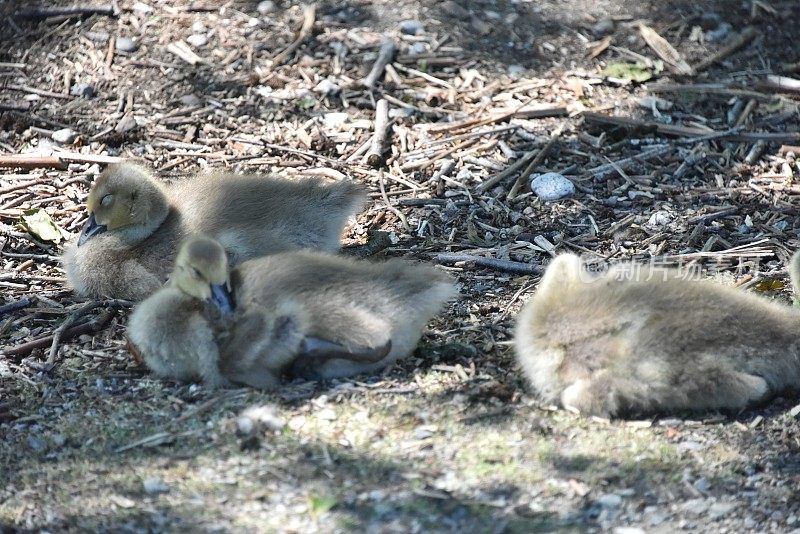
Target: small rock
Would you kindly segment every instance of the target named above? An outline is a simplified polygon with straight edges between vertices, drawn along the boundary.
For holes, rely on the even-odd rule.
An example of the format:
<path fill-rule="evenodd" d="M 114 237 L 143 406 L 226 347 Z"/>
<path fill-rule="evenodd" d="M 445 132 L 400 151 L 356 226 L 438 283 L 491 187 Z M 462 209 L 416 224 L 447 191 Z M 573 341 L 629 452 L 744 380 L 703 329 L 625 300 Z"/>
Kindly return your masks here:
<path fill-rule="evenodd" d="M 465 183 L 473 178 L 473 174 L 471 170 L 465 167 L 459 170 L 456 175 L 454 179 L 460 182 Z"/>
<path fill-rule="evenodd" d="M 327 421 L 332 421 L 337 419 L 337 416 L 334 410 L 329 408 L 321 409 L 317 416 L 319 419 Z"/>
<path fill-rule="evenodd" d="M 423 425 L 416 428 L 414 432 L 414 439 L 421 440 L 426 439 L 434 435 L 435 428 L 427 425 Z"/>
<path fill-rule="evenodd" d="M 652 226 L 663 226 L 667 224 L 672 221 L 672 215 L 668 211 L 660 210 L 651 215 L 647 223 Z"/>
<path fill-rule="evenodd" d="M 336 128 L 347 122 L 349 118 L 349 114 L 342 112 L 334 112 L 330 113 L 326 113 L 323 117 L 323 123 L 326 128 Z"/>
<path fill-rule="evenodd" d="M 53 449 L 59 449 L 63 447 L 66 443 L 66 438 L 63 434 L 58 433 L 50 435 L 50 441 Z"/>
<path fill-rule="evenodd" d="M 194 106 L 201 105 L 202 101 L 199 97 L 193 94 L 188 94 L 180 97 L 179 100 L 183 105 L 188 106 Z"/>
<path fill-rule="evenodd" d="M 110 495 L 109 500 L 116 505 L 122 508 L 132 508 L 137 504 L 133 500 L 123 496 L 115 495 Z"/>
<path fill-rule="evenodd" d="M 137 43 L 131 38 L 127 37 L 118 37 L 115 46 L 118 51 L 127 52 L 131 52 L 135 51 L 138 47 Z"/>
<path fill-rule="evenodd" d="M 705 446 L 698 442 L 694 441 L 690 441 L 686 440 L 688 441 L 683 441 L 678 444 L 678 450 L 702 450 Z"/>
<path fill-rule="evenodd" d="M 704 39 L 708 42 L 714 43 L 715 42 L 720 42 L 726 40 L 730 34 L 732 30 L 732 25 L 726 22 L 721 22 L 717 27 L 704 33 Z"/>
<path fill-rule="evenodd" d="M 252 420 L 256 427 L 260 430 L 279 431 L 286 425 L 285 421 L 280 417 L 277 411 L 274 407 L 266 405 L 250 407 L 243 411 L 240 418 L 243 417 Z"/>
<path fill-rule="evenodd" d="M 324 95 L 334 95 L 339 93 L 341 89 L 338 85 L 328 79 L 324 79 L 314 87 L 313 91 L 320 93 Z"/>
<path fill-rule="evenodd" d="M 575 186 L 571 181 L 559 173 L 552 172 L 539 175 L 535 175 L 531 180 L 530 185 L 531 190 L 543 201 L 553 201 L 573 195 L 575 192 Z"/>
<path fill-rule="evenodd" d="M 789 412 L 790 416 L 794 418 L 798 418 L 799 415 L 800 417 L 800 404 L 792 408 Z"/>
<path fill-rule="evenodd" d="M 191 29 L 193 33 L 204 34 L 208 31 L 206 27 L 203 23 L 199 21 L 195 21 L 192 25 Z"/>
<path fill-rule="evenodd" d="M 680 507 L 686 512 L 690 514 L 696 515 L 700 515 L 706 512 L 709 508 L 709 504 L 706 499 L 701 498 L 693 499 L 684 502 Z"/>
<path fill-rule="evenodd" d="M 415 42 L 410 46 L 409 51 L 409 55 L 418 55 L 426 53 L 428 50 L 426 44 L 422 42 Z"/>
<path fill-rule="evenodd" d="M 254 421 L 248 417 L 241 416 L 236 419 L 237 433 L 242 436 L 248 436 L 254 433 L 256 425 Z"/>
<path fill-rule="evenodd" d="M 447 0 L 440 4 L 440 9 L 444 12 L 450 15 L 455 18 L 460 19 L 464 19 L 469 17 L 469 11 L 457 3 L 453 0 Z"/>
<path fill-rule="evenodd" d="M 622 503 L 622 497 L 618 495 L 614 494 L 604 494 L 599 497 L 596 501 L 600 506 L 601 508 L 609 510 L 618 508 Z"/>
<path fill-rule="evenodd" d="M 187 42 L 196 48 L 200 48 L 204 46 L 209 42 L 206 36 L 202 34 L 193 34 L 186 38 Z"/>
<path fill-rule="evenodd" d="M 711 520 L 718 520 L 728 515 L 732 511 L 736 508 L 736 504 L 729 502 L 716 502 L 709 507 L 708 515 Z"/>
<path fill-rule="evenodd" d="M 131 113 L 126 113 L 120 120 L 115 127 L 115 132 L 119 133 L 123 133 L 131 130 L 137 127 L 137 123 L 135 119 Z"/>
<path fill-rule="evenodd" d="M 707 494 L 711 488 L 711 484 L 709 480 L 705 477 L 701 477 L 694 482 L 693 485 L 696 489 L 702 493 Z"/>
<path fill-rule="evenodd" d="M 615 27 L 613 19 L 609 18 L 604 18 L 595 23 L 592 27 L 592 33 L 596 36 L 602 36 L 613 32 Z"/>
<path fill-rule="evenodd" d="M 419 21 L 415 20 L 404 20 L 399 23 L 399 28 L 400 32 L 409 35 L 416 35 L 420 34 L 424 32 L 424 28 L 423 24 Z"/>
<path fill-rule="evenodd" d="M 95 96 L 96 92 L 93 86 L 85 83 L 75 83 L 71 88 L 70 93 L 75 96 L 86 98 L 91 98 Z"/>
<path fill-rule="evenodd" d="M 275 3 L 270 0 L 262 0 L 257 6 L 257 11 L 262 15 L 267 15 L 274 12 L 276 8 Z"/>
<path fill-rule="evenodd" d="M 102 43 L 106 43 L 110 37 L 110 33 L 99 31 L 88 31 L 84 34 L 86 38 L 92 41 Z"/>
<path fill-rule="evenodd" d="M 143 480 L 143 488 L 146 493 L 152 495 L 156 494 L 165 493 L 169 491 L 169 487 L 162 479 L 155 477 L 151 478 Z"/>
<path fill-rule="evenodd" d="M 55 141 L 62 144 L 69 144 L 73 142 L 76 138 L 78 134 L 73 130 L 69 128 L 64 128 L 55 131 L 51 134 L 51 138 Z"/>
<path fill-rule="evenodd" d="M 665 513 L 657 511 L 649 515 L 648 519 L 648 523 L 652 526 L 656 526 L 662 523 L 667 520 L 667 516 Z"/>
<path fill-rule="evenodd" d="M 153 8 L 149 5 L 142 2 L 136 1 L 132 6 L 132 10 L 138 13 L 145 15 L 154 12 Z"/>
<path fill-rule="evenodd" d="M 40 451 L 46 448 L 46 444 L 44 440 L 38 437 L 32 436 L 27 438 L 27 443 L 29 447 L 35 451 Z"/>
<path fill-rule="evenodd" d="M 509 75 L 513 77 L 517 77 L 523 75 L 525 72 L 525 68 L 522 66 L 517 64 L 513 64 L 508 66 L 508 71 Z"/>

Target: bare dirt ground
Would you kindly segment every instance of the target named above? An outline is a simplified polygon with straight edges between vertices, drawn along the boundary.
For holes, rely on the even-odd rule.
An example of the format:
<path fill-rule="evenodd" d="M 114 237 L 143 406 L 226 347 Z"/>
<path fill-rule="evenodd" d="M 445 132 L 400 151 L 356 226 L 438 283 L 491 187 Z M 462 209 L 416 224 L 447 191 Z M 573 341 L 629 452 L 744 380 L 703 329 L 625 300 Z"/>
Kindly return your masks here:
<path fill-rule="evenodd" d="M 288 3 L 229 2 L 123 1 L 118 12 L 80 17 L 25 18 L 26 2 L 0 2 L 0 150 L 2 156 L 28 154 L 43 167 L 7 169 L 0 182 L 0 531 L 541 532 L 619 529 L 623 532 L 785 532 L 800 527 L 800 440 L 795 399 L 778 399 L 762 409 L 739 413 L 623 421 L 590 420 L 540 404 L 525 386 L 510 350 L 514 316 L 538 283 L 538 269 L 556 252 L 570 250 L 592 257 L 697 260 L 730 282 L 788 302 L 785 261 L 798 244 L 797 166 L 791 146 L 798 144 L 796 23 L 800 6 L 795 0 L 692 2 L 625 1 L 335 1 L 317 3 L 310 34 L 290 49 L 304 18 L 304 7 Z M 221 391 L 155 380 L 133 363 L 123 343 L 127 309 L 102 305 L 77 318 L 85 333 L 58 343 L 53 366 L 47 365 L 53 331 L 84 302 L 70 294 L 56 259 L 64 243 L 43 214 L 73 236 L 85 221 L 82 201 L 103 163 L 116 156 L 143 160 L 167 180 L 222 166 L 244 172 L 323 175 L 369 184 L 373 200 L 343 236 L 347 246 L 386 241 L 371 254 L 441 262 L 458 280 L 461 296 L 433 321 L 416 354 L 378 376 L 322 383 L 295 383 L 272 395 L 250 390 Z M 546 204 L 526 190 L 522 173 L 563 172 L 578 188 L 574 197 Z M 381 171 L 365 163 L 378 98 L 388 99 L 392 129 Z M 373 91 L 362 86 L 387 35 L 400 51 Z M 516 273 L 440 256 L 446 252 L 505 261 Z M 264 405 L 267 418 L 250 431 L 238 417 L 245 408 Z M 673 46 L 689 71 L 656 39 L 645 42 L 641 22 Z M 604 117 L 631 118 L 636 124 L 609 123 Z M 736 269 L 740 257 L 760 269 Z M 21 217 L 44 218 L 21 227 Z"/>

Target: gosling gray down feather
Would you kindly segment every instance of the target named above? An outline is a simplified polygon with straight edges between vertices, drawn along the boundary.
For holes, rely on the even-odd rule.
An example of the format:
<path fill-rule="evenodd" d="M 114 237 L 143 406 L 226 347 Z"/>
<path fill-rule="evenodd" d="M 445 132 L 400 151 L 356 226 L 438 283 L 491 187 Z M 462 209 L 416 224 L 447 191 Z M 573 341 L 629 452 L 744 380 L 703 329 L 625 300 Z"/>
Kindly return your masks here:
<path fill-rule="evenodd" d="M 578 256 L 567 254 L 556 257 L 548 267 L 537 290 L 519 314 L 514 343 L 520 366 L 535 390 L 547 402 L 557 402 L 582 414 L 606 417 L 719 409 L 740 410 L 800 385 L 800 312 L 757 295 L 706 280 L 686 280 L 685 272 L 624 264 L 595 275 L 587 274 Z M 797 288 L 800 257 L 795 254 L 790 265 L 790 278 Z"/>
<path fill-rule="evenodd" d="M 162 286 L 171 270 L 177 248 L 183 238 L 193 234 L 207 234 L 222 243 L 233 265 L 260 255 L 303 247 L 332 252 L 338 250 L 340 234 L 348 218 L 365 203 L 364 188 L 352 182 L 327 183 L 315 177 L 296 181 L 267 176 L 257 176 L 216 173 L 194 177 L 168 186 L 158 181 L 143 168 L 129 162 L 108 167 L 95 181 L 87 201 L 87 209 L 91 217 L 81 237 L 69 243 L 61 258 L 69 283 L 79 295 L 122 298 L 139 301 Z"/>

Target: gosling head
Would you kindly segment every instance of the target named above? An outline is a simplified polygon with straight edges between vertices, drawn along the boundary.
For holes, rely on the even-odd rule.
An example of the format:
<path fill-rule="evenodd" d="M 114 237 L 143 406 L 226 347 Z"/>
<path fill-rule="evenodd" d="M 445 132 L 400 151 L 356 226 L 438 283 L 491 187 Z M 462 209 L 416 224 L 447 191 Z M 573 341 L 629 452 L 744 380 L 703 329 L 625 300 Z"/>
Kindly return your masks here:
<path fill-rule="evenodd" d="M 161 187 L 144 168 L 127 162 L 108 166 L 96 179 L 90 191 L 87 201 L 87 210 L 89 218 L 78 240 L 78 247 L 93 237 L 108 231 L 115 231 L 125 239 L 135 242 L 140 241 L 151 234 L 165 219 L 169 210 L 167 198 Z"/>
<path fill-rule="evenodd" d="M 224 314 L 231 314 L 235 306 L 230 288 L 227 257 L 224 249 L 218 242 L 210 238 L 202 236 L 196 236 L 185 241 L 179 250 L 170 283 L 186 294 L 197 299 L 211 302 Z"/>

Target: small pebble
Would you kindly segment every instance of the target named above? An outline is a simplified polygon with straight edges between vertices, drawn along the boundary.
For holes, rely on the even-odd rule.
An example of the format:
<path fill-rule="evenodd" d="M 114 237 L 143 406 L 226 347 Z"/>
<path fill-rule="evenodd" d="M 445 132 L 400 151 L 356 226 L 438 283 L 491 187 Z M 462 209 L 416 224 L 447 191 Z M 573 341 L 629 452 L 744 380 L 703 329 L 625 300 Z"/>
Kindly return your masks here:
<path fill-rule="evenodd" d="M 180 97 L 179 100 L 183 105 L 188 106 L 196 106 L 202 103 L 201 99 L 197 96 L 193 94 L 188 94 Z"/>
<path fill-rule="evenodd" d="M 571 181 L 559 173 L 552 172 L 539 175 L 533 175 L 529 185 L 531 189 L 542 201 L 552 201 L 564 198 L 575 194 L 575 186 Z"/>
<path fill-rule="evenodd" d="M 415 20 L 404 20 L 399 23 L 399 28 L 400 32 L 409 35 L 416 35 L 420 34 L 424 32 L 424 28 L 423 24 L 419 21 Z"/>
<path fill-rule="evenodd" d="M 508 72 L 510 76 L 516 77 L 520 76 L 525 73 L 525 69 L 522 65 L 513 64 L 508 66 Z"/>
<path fill-rule="evenodd" d="M 163 480 L 159 478 L 154 477 L 143 480 L 143 488 L 146 493 L 152 495 L 157 494 L 169 492 L 169 488 Z"/>
<path fill-rule="evenodd" d="M 132 52 L 136 50 L 138 46 L 134 40 L 128 37 L 118 37 L 115 46 L 118 51 L 127 52 Z"/>
<path fill-rule="evenodd" d="M 427 52 L 427 47 L 425 43 L 421 42 L 416 42 L 411 45 L 409 52 L 410 55 L 418 55 L 423 54 Z"/>
<path fill-rule="evenodd" d="M 86 38 L 92 41 L 97 42 L 103 43 L 107 42 L 110 37 L 109 33 L 100 31 L 89 31 L 84 34 Z"/>
<path fill-rule="evenodd" d="M 207 37 L 202 34 L 193 34 L 186 38 L 187 42 L 196 48 L 200 48 L 206 45 L 208 41 Z"/>
<path fill-rule="evenodd" d="M 250 407 L 243 411 L 239 419 L 247 418 L 253 422 L 254 426 L 261 430 L 279 431 L 287 424 L 280 416 L 275 408 L 271 406 L 263 405 L 265 406 L 256 406 Z M 239 424 L 239 420 L 237 420 L 237 425 Z"/>
<path fill-rule="evenodd" d="M 619 507 L 622 503 L 622 499 L 619 495 L 613 494 L 604 494 L 599 497 L 596 502 L 604 509 L 615 509 Z"/>
<path fill-rule="evenodd" d="M 736 508 L 736 504 L 729 502 L 716 502 L 709 507 L 708 513 L 711 520 L 717 520 L 722 518 L 726 516 Z"/>
<path fill-rule="evenodd" d="M 660 210 L 651 215 L 647 223 L 652 226 L 662 226 L 667 224 L 672 221 L 672 215 L 668 211 Z"/>
<path fill-rule="evenodd" d="M 275 3 L 270 0 L 262 0 L 257 6 L 257 11 L 262 15 L 267 15 L 274 12 L 276 8 Z"/>
<path fill-rule="evenodd" d="M 609 18 L 603 18 L 596 23 L 592 27 L 592 33 L 597 36 L 602 36 L 610 33 L 614 31 L 614 21 Z"/>
<path fill-rule="evenodd" d="M 702 493 L 706 494 L 710 491 L 711 487 L 711 483 L 709 481 L 706 477 L 701 477 L 694 482 L 693 485 L 696 489 Z"/>
<path fill-rule="evenodd" d="M 28 446 L 32 449 L 36 451 L 40 451 L 44 449 L 46 445 L 45 441 L 37 437 L 32 436 L 27 439 Z"/>
<path fill-rule="evenodd" d="M 153 12 L 153 8 L 149 5 L 142 2 L 135 2 L 132 6 L 132 10 L 138 13 L 145 15 Z"/>
<path fill-rule="evenodd" d="M 203 23 L 199 21 L 195 21 L 192 25 L 191 29 L 193 33 L 202 34 L 206 33 L 208 31 L 206 27 Z"/>
<path fill-rule="evenodd" d="M 85 83 L 75 83 L 71 88 L 70 93 L 75 96 L 86 98 L 91 98 L 95 96 L 96 92 L 93 86 Z"/>
<path fill-rule="evenodd" d="M 313 90 L 324 95 L 334 95 L 339 93 L 341 89 L 337 84 L 327 79 L 324 79 L 319 83 L 315 86 Z"/>
<path fill-rule="evenodd" d="M 64 128 L 55 131 L 51 134 L 51 138 L 55 141 L 62 144 L 69 144 L 73 142 L 76 138 L 78 134 L 73 130 L 69 128 Z"/>

